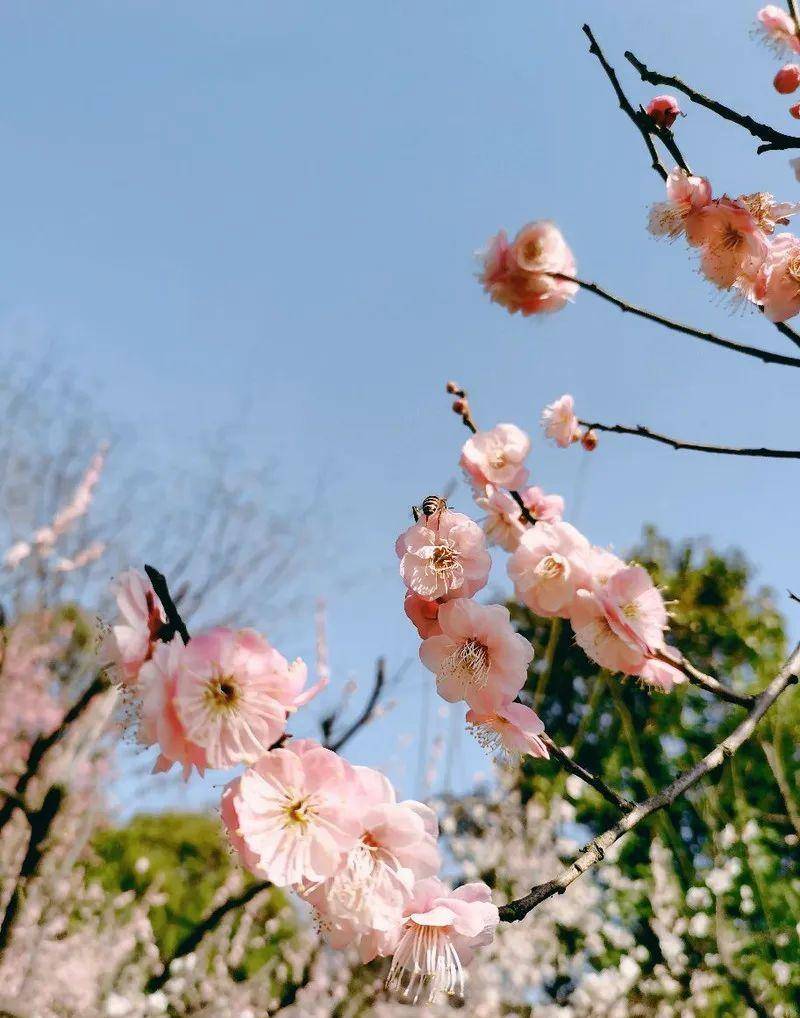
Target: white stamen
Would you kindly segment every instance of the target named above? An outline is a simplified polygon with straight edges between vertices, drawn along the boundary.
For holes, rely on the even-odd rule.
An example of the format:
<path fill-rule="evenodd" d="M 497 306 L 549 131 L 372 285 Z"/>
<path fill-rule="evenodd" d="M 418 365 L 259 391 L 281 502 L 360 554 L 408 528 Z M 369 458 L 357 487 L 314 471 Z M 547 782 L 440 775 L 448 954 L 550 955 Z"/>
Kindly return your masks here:
<path fill-rule="evenodd" d="M 432 1003 L 438 993 L 457 994 L 463 997 L 465 980 L 462 964 L 446 928 L 433 926 L 423 926 L 410 921 L 395 952 L 386 982 L 387 989 L 400 993 L 415 1006 L 423 995 L 428 1003 Z"/>

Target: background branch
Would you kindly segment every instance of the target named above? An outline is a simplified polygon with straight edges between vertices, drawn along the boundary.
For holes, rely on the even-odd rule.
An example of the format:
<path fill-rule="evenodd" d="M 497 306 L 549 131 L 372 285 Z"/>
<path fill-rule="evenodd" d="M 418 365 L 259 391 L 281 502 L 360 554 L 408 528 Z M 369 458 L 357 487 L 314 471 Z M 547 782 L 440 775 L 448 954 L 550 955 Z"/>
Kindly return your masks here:
<path fill-rule="evenodd" d="M 654 431 L 644 426 L 640 425 L 634 427 L 617 424 L 609 425 L 597 422 L 586 422 L 582 420 L 578 422 L 586 428 L 608 433 L 622 434 L 645 438 L 668 446 L 676 450 L 686 450 L 723 455 L 765 458 L 792 459 L 800 459 L 800 450 L 777 449 L 762 447 L 729 447 L 682 441 Z"/>

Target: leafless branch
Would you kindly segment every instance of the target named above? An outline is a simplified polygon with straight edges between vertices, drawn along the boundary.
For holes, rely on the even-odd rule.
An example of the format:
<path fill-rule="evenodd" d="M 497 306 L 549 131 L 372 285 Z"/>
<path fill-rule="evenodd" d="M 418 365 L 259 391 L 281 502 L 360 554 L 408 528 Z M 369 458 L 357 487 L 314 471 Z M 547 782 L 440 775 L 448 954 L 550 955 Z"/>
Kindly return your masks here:
<path fill-rule="evenodd" d="M 609 425 L 598 422 L 579 421 L 580 424 L 588 429 L 609 433 L 629 435 L 645 438 L 670 447 L 676 450 L 686 450 L 732 456 L 785 459 L 800 459 L 800 450 L 792 450 L 761 447 L 730 447 L 682 441 L 654 431 L 642 425 L 633 427 L 619 424 Z"/>
<path fill-rule="evenodd" d="M 625 834 L 633 830 L 654 813 L 669 806 L 680 796 L 732 756 L 752 735 L 759 721 L 786 690 L 797 681 L 797 674 L 800 667 L 800 643 L 779 673 L 756 698 L 746 717 L 732 732 L 695 765 L 677 777 L 671 784 L 637 805 L 617 822 L 587 845 L 574 861 L 552 880 L 532 888 L 528 894 L 501 907 L 500 916 L 503 921 L 519 921 L 538 905 L 556 894 L 563 893 L 567 887 L 585 872 L 602 861 L 607 850 Z"/>
<path fill-rule="evenodd" d="M 574 282 L 582 289 L 593 294 L 610 303 L 622 311 L 648 320 L 674 331 L 697 338 L 704 341 L 741 354 L 759 359 L 763 362 L 795 367 L 800 367 L 800 358 L 779 354 L 758 347 L 738 343 L 665 317 L 625 301 L 601 287 L 598 284 L 560 273 L 552 273 L 553 278 Z"/>
<path fill-rule="evenodd" d="M 159 638 L 166 642 L 172 639 L 175 633 L 179 634 L 184 645 L 189 643 L 190 635 L 177 609 L 170 593 L 166 578 L 156 569 L 148 564 L 143 567 L 163 607 L 167 622 L 159 634 Z"/>
<path fill-rule="evenodd" d="M 656 86 L 664 86 L 680 91 L 694 103 L 714 113 L 723 119 L 738 125 L 763 142 L 756 150 L 759 154 L 771 150 L 782 150 L 800 148 L 800 137 L 788 135 L 758 121 L 746 114 L 742 114 L 720 102 L 703 94 L 673 75 L 667 75 L 651 70 L 629 50 L 623 54 L 639 73 L 643 81 Z"/>
<path fill-rule="evenodd" d="M 375 677 L 372 688 L 366 703 L 360 714 L 345 730 L 340 736 L 334 739 L 332 731 L 336 717 L 335 713 L 322 721 L 324 740 L 324 745 L 335 752 L 339 752 L 344 745 L 364 726 L 370 721 L 379 702 L 385 683 L 385 661 L 381 656 L 376 663 Z"/>
<path fill-rule="evenodd" d="M 599 794 L 623 813 L 629 812 L 635 808 L 635 804 L 621 796 L 598 777 L 575 761 L 547 735 L 543 733 L 540 737 L 547 747 L 551 755 L 570 773 L 576 776 L 596 790 Z"/>
<path fill-rule="evenodd" d="M 755 701 L 755 696 L 737 693 L 721 683 L 715 678 L 699 670 L 678 651 L 671 647 L 669 653 L 659 651 L 656 655 L 658 659 L 668 664 L 678 667 L 687 677 L 691 683 L 730 703 L 745 707 L 751 707 Z"/>

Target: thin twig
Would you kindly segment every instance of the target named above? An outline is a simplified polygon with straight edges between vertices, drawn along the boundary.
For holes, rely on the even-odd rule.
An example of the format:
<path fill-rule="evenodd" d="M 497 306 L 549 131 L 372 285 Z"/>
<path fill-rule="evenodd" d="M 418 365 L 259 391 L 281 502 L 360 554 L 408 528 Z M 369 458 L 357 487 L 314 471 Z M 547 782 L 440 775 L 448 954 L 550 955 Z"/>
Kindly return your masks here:
<path fill-rule="evenodd" d="M 788 9 L 795 25 L 795 33 L 800 35 L 800 14 L 798 10 L 798 6 L 796 0 L 787 0 Z"/>
<path fill-rule="evenodd" d="M 331 742 L 326 739 L 325 745 L 336 753 L 365 725 L 371 720 L 381 695 L 385 682 L 385 660 L 381 656 L 376 663 L 375 677 L 370 695 L 361 713 L 339 737 Z"/>
<path fill-rule="evenodd" d="M 734 731 L 697 763 L 659 792 L 636 806 L 615 824 L 597 837 L 554 879 L 533 887 L 529 893 L 500 908 L 500 918 L 505 921 L 519 921 L 540 903 L 559 893 L 563 893 L 570 884 L 603 859 L 607 850 L 625 834 L 637 827 L 652 814 L 670 805 L 680 796 L 732 756 L 752 735 L 759 721 L 786 690 L 797 681 L 797 673 L 800 666 L 800 643 L 779 673 L 756 699 L 747 715 Z"/>
<path fill-rule="evenodd" d="M 780 150 L 800 148 L 800 137 L 788 135 L 758 121 L 746 114 L 742 114 L 720 102 L 703 94 L 674 75 L 667 75 L 651 70 L 629 50 L 623 55 L 638 71 L 643 81 L 659 86 L 663 85 L 682 92 L 694 103 L 714 113 L 723 119 L 738 125 L 763 142 L 756 150 L 759 154 L 769 150 Z"/>
<path fill-rule="evenodd" d="M 713 445 L 683 441 L 654 431 L 641 425 L 633 427 L 618 424 L 608 425 L 598 422 L 578 421 L 581 425 L 588 429 L 609 433 L 629 435 L 645 438 L 668 446 L 676 450 L 686 450 L 723 455 L 764 458 L 789 459 L 800 459 L 800 450 L 777 449 L 762 447 L 733 447 Z"/>
<path fill-rule="evenodd" d="M 775 327 L 780 333 L 786 337 L 797 346 L 800 347 L 800 335 L 793 329 L 784 322 L 774 322 Z"/>
<path fill-rule="evenodd" d="M 597 776 L 580 765 L 575 761 L 544 732 L 540 737 L 547 747 L 551 755 L 570 773 L 578 777 L 593 788 L 605 799 L 625 814 L 635 808 L 635 804 L 617 793 Z"/>
<path fill-rule="evenodd" d="M 789 819 L 797 834 L 800 835 L 800 809 L 792 791 L 777 744 L 773 744 L 765 740 L 760 744 L 785 804 Z"/>
<path fill-rule="evenodd" d="M 105 671 L 101 671 L 65 715 L 60 725 L 49 734 L 38 736 L 31 747 L 25 767 L 18 779 L 12 793 L 6 796 L 0 808 L 0 831 L 4 828 L 19 805 L 24 802 L 28 786 L 37 774 L 46 754 L 66 733 L 69 728 L 87 709 L 95 698 L 110 689 L 110 682 Z"/>
<path fill-rule="evenodd" d="M 721 683 L 715 678 L 699 670 L 679 652 L 671 646 L 669 653 L 661 651 L 656 652 L 656 657 L 661 661 L 676 667 L 684 673 L 691 683 L 730 703 L 745 707 L 751 707 L 755 701 L 755 696 L 737 693 Z"/>
<path fill-rule="evenodd" d="M 610 303 L 625 313 L 629 313 L 663 326 L 669 329 L 710 343 L 741 354 L 759 359 L 763 362 L 795 367 L 800 367 L 800 358 L 779 354 L 753 346 L 728 340 L 713 333 L 695 328 L 673 320 L 630 303 L 602 288 L 598 284 L 560 273 L 551 273 L 553 278 L 573 282 L 582 289 L 593 294 Z"/>
<path fill-rule="evenodd" d="M 668 177 L 668 172 L 661 161 L 652 139 L 651 132 L 654 126 L 652 121 L 642 109 L 637 113 L 622 89 L 614 69 L 607 61 L 588 24 L 583 24 L 582 29 L 590 43 L 589 52 L 596 56 L 608 78 L 617 97 L 620 109 L 625 113 L 640 133 L 650 156 L 652 167 L 665 182 Z"/>
<path fill-rule="evenodd" d="M 169 642 L 175 633 L 179 634 L 184 644 L 188 644 L 190 637 L 189 633 L 179 613 L 171 595 L 165 576 L 151 565 L 145 565 L 144 569 L 163 607 L 167 622 L 159 634 L 159 638 L 165 642 Z"/>

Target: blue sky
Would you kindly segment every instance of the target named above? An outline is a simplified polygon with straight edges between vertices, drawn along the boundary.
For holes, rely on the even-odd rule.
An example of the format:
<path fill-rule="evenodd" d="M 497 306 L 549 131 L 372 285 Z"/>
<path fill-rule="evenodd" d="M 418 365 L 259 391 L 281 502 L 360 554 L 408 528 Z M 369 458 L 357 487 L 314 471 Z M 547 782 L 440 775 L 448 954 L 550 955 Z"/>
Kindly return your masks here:
<path fill-rule="evenodd" d="M 636 103 L 653 95 L 622 59 L 625 50 L 789 131 L 788 103 L 770 85 L 779 62 L 750 36 L 756 4 L 730 1 L 723 17 L 690 1 L 468 4 L 452 2 L 349 3 L 85 1 L 77 5 L 7 0 L 0 15 L 5 47 L 0 72 L 0 185 L 5 196 L 0 261 L 0 309 L 7 339 L 31 356 L 49 349 L 58 368 L 78 375 L 139 463 L 193 461 L 223 428 L 237 432 L 252 462 L 277 462 L 289 492 L 323 489 L 317 528 L 330 552 L 307 577 L 308 611 L 300 611 L 287 632 L 287 655 L 313 653 L 312 599 L 328 598 L 333 673 L 366 681 L 380 652 L 393 668 L 416 656 L 416 637 L 403 616 L 393 543 L 413 503 L 454 476 L 463 433 L 442 392 L 450 376 L 468 386 L 481 425 L 511 419 L 535 433 L 541 405 L 570 390 L 583 417 L 642 424 L 683 437 L 727 443 L 793 445 L 800 374 L 734 356 L 624 316 L 584 294 L 565 312 L 542 321 L 515 319 L 489 303 L 474 280 L 472 254 L 496 229 L 546 217 L 558 222 L 575 252 L 581 273 L 629 299 L 736 339 L 792 352 L 788 342 L 756 315 L 734 312 L 700 279 L 686 251 L 650 240 L 644 229 L 647 205 L 662 195 L 639 138 L 620 113 L 579 28 L 587 18 Z M 565 495 L 569 512 L 595 542 L 625 549 L 649 520 L 671 536 L 708 535 L 721 546 L 740 545 L 759 566 L 760 579 L 780 589 L 800 584 L 797 544 L 797 464 L 702 457 L 608 436 L 593 457 L 545 447 L 537 433 L 531 463 L 534 482 Z M 785 153 L 757 157 L 749 135 L 688 105 L 678 133 L 687 158 L 722 193 L 765 189 L 792 200 L 799 191 Z M 404 791 L 416 792 L 417 746 L 398 747 L 396 736 L 419 731 L 425 675 L 413 663 L 399 692 L 397 713 L 353 742 L 349 755 L 358 762 L 386 763 Z M 461 739 L 452 758 L 453 783 L 466 784 L 483 760 Z M 183 791 L 149 784 L 147 802 L 206 796 L 207 785 Z M 449 726 L 432 704 L 429 733 Z M 458 509 L 471 507 L 463 487 L 454 499 Z"/>

